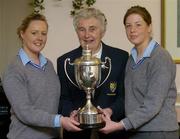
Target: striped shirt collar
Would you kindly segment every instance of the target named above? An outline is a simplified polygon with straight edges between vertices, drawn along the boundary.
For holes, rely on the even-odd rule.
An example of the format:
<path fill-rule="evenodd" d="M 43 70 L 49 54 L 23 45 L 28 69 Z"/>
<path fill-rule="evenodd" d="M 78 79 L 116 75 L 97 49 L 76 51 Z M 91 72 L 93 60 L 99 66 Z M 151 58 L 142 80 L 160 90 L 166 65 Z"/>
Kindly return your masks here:
<path fill-rule="evenodd" d="M 31 60 L 23 49 L 24 48 L 21 48 L 18 53 L 18 55 L 19 55 L 22 62 L 24 66 L 29 63 L 35 67 L 37 68 L 44 69 L 45 66 L 47 62 L 47 59 L 40 53 L 39 57 L 40 63 L 39 65 L 36 64 Z"/>
<path fill-rule="evenodd" d="M 148 45 L 148 46 L 145 50 L 143 54 L 143 55 L 140 60 L 147 57 L 150 57 L 151 53 L 156 45 L 156 41 L 152 39 Z M 132 54 L 133 59 L 135 62 L 135 63 L 139 62 L 137 60 L 137 51 L 135 47 L 133 47 L 131 51 L 131 56 Z"/>

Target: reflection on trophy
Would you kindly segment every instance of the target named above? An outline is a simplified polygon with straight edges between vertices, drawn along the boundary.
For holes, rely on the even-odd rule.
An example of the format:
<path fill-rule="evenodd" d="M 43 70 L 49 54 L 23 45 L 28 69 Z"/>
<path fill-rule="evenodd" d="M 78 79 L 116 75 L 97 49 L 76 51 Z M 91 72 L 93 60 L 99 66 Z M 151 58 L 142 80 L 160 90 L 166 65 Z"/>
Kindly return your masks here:
<path fill-rule="evenodd" d="M 105 122 L 102 119 L 102 112 L 94 106 L 93 105 L 91 102 L 91 97 L 94 93 L 96 88 L 100 87 L 108 78 L 111 71 L 111 59 L 107 57 L 105 58 L 105 62 L 100 62 L 102 61 L 98 58 L 92 56 L 92 52 L 86 46 L 86 49 L 83 49 L 82 54 L 83 55 L 79 58 L 75 59 L 74 63 L 72 63 L 70 62 L 70 58 L 68 58 L 65 60 L 64 67 L 66 75 L 72 84 L 79 88 L 84 90 L 86 93 L 86 98 L 87 100 L 85 106 L 81 108 L 78 112 L 78 119 L 80 123 L 80 125 L 79 127 L 83 129 L 90 128 L 101 128 L 105 126 Z M 74 66 L 74 71 L 76 82 L 76 83 L 73 82 L 69 76 L 67 70 L 67 61 L 68 63 L 68 64 Z M 103 68 L 108 68 L 108 73 L 105 79 L 101 83 L 101 69 Z M 106 63 L 109 62 L 109 67 L 106 66 Z"/>

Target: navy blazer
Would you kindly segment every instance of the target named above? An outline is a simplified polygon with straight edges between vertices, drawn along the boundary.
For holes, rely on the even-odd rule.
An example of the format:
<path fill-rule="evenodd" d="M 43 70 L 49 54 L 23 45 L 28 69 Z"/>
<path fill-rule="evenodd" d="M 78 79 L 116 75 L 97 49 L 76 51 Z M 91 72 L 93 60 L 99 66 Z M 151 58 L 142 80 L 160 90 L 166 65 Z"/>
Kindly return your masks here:
<path fill-rule="evenodd" d="M 111 47 L 107 45 L 102 42 L 102 50 L 101 61 L 103 62 L 105 61 L 105 57 L 109 57 L 111 60 L 112 69 L 108 79 L 107 80 L 104 84 L 95 90 L 94 98 L 92 98 L 92 103 L 96 106 L 100 106 L 101 108 L 105 108 L 109 107 L 113 110 L 112 120 L 117 121 L 121 120 L 124 116 L 125 112 L 124 111 L 125 107 L 124 106 L 124 81 L 125 67 L 127 62 L 128 56 L 128 52 L 125 51 L 120 49 Z M 73 63 L 76 58 L 78 58 L 82 56 L 82 48 L 81 46 L 63 55 L 57 59 L 57 71 L 61 84 L 61 94 L 59 106 L 59 113 L 63 115 L 64 116 L 69 116 L 72 111 L 84 106 L 86 102 L 86 95 L 84 91 L 79 89 L 70 82 L 67 77 L 64 70 L 64 63 L 67 58 L 70 58 L 71 63 L 72 61 Z M 71 65 L 67 64 L 67 70 L 68 74 L 73 81 L 75 83 L 76 83 L 74 73 L 74 67 Z M 101 83 L 105 78 L 107 76 L 108 70 L 109 69 L 101 69 L 102 79 Z"/>

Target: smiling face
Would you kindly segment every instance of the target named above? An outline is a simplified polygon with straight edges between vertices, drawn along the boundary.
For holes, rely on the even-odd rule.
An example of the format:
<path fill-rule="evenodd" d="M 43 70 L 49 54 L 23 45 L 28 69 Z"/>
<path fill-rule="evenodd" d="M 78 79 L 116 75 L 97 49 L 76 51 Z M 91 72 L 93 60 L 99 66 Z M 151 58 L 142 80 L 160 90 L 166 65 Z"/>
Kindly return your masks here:
<path fill-rule="evenodd" d="M 30 22 L 26 30 L 20 32 L 22 40 L 23 46 L 23 48 L 30 57 L 33 57 L 35 55 L 39 55 L 40 52 L 44 47 L 46 43 L 47 39 L 47 34 L 48 28 L 46 22 L 39 20 L 34 20 Z"/>
<path fill-rule="evenodd" d="M 130 42 L 136 46 L 134 47 L 142 46 L 146 46 L 148 43 L 151 37 L 151 31 L 152 29 L 151 24 L 149 25 L 145 22 L 143 18 L 138 14 L 130 14 L 126 19 L 125 24 L 125 28 L 127 37 Z"/>
<path fill-rule="evenodd" d="M 102 39 L 104 35 L 104 31 L 103 31 L 101 22 L 95 18 L 93 17 L 85 19 L 80 19 L 78 22 L 76 31 L 79 39 L 79 41 L 82 47 L 85 47 L 87 45 L 90 50 L 92 50 L 92 53 L 97 53 L 100 48 L 101 39 Z"/>

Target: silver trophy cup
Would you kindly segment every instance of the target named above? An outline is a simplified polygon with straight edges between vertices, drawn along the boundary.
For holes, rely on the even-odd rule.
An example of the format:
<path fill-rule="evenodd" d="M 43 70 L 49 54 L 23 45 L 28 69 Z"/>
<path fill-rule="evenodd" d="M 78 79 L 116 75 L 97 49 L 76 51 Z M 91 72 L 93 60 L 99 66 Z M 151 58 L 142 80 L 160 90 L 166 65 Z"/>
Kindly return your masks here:
<path fill-rule="evenodd" d="M 92 128 L 101 128 L 105 126 L 105 122 L 102 119 L 102 112 L 94 106 L 93 105 L 91 102 L 91 96 L 94 95 L 95 89 L 101 86 L 108 78 L 110 74 L 111 70 L 111 59 L 107 57 L 105 58 L 105 62 L 100 62 L 102 61 L 98 58 L 92 56 L 92 51 L 87 48 L 88 49 L 83 49 L 82 56 L 79 58 L 75 59 L 74 63 L 72 63 L 70 62 L 70 58 L 67 58 L 64 63 L 64 67 L 66 75 L 72 84 L 79 88 L 84 90 L 86 93 L 86 98 L 87 100 L 85 106 L 79 109 L 77 116 L 80 123 L 80 125 L 79 127 L 83 129 Z M 74 66 L 74 71 L 76 82 L 76 83 L 73 82 L 69 76 L 67 70 L 67 63 L 70 65 Z M 105 79 L 101 83 L 101 69 L 103 68 L 108 68 L 108 73 Z M 106 66 L 106 63 L 109 62 L 109 67 Z"/>

